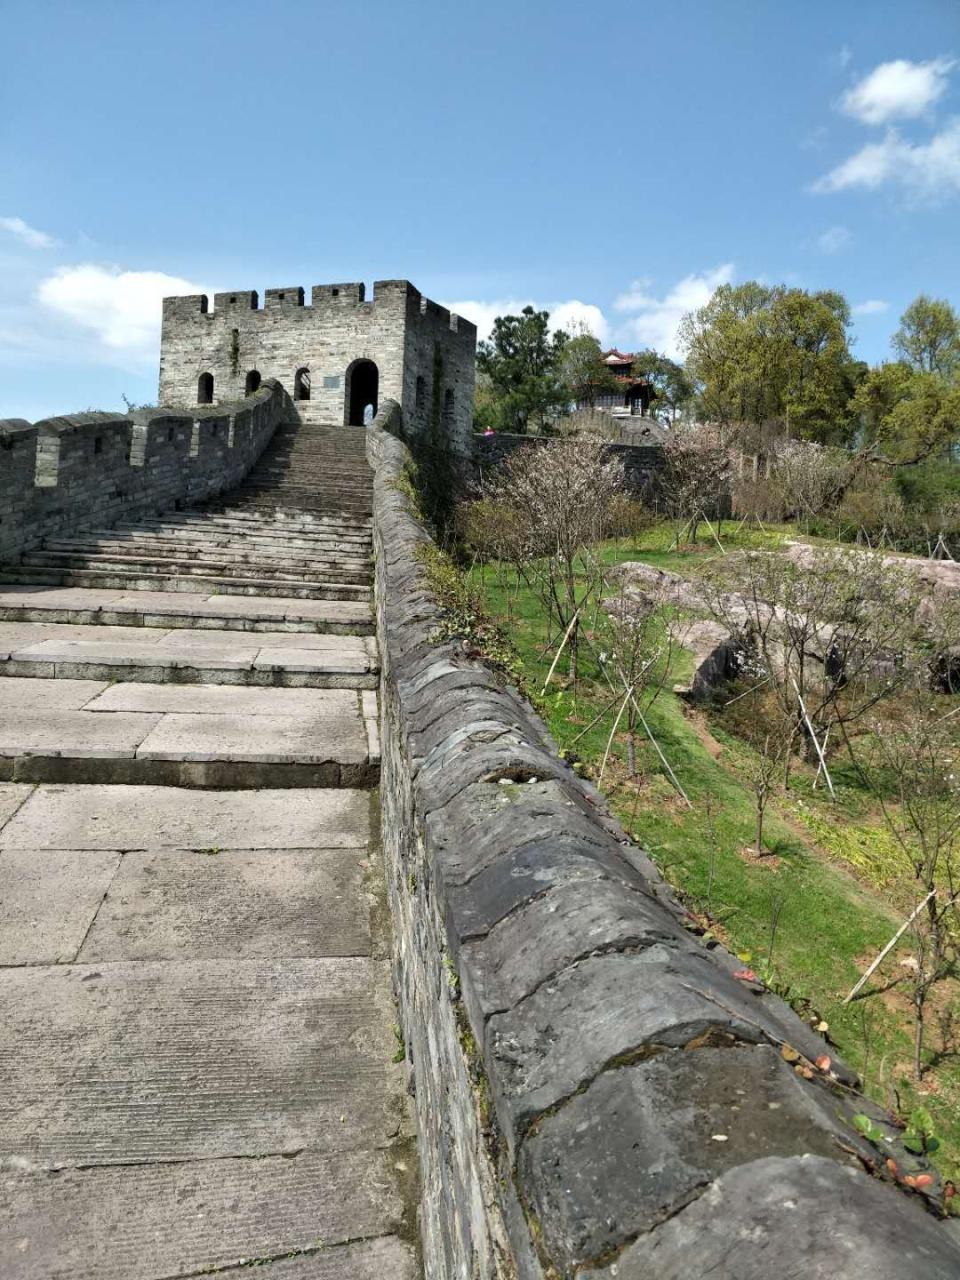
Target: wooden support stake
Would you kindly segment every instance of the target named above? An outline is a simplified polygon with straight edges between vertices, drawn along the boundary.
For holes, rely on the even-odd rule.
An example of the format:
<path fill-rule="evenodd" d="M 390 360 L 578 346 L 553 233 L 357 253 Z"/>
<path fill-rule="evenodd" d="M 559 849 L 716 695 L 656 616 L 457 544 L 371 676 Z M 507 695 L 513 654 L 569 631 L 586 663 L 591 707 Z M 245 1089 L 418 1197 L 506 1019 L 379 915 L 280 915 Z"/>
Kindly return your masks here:
<path fill-rule="evenodd" d="M 875 959 L 844 1000 L 844 1004 L 849 1004 L 869 979 L 923 909 L 935 895 L 937 891 L 934 889 L 922 900 Z"/>
<path fill-rule="evenodd" d="M 812 739 L 817 752 L 832 800 L 836 801 L 836 793 L 826 763 L 825 757 L 811 722 L 795 677 L 791 677 L 793 686 L 797 695 L 804 721 Z"/>
<path fill-rule="evenodd" d="M 615 719 L 612 727 L 603 759 L 598 780 L 598 787 L 602 780 L 603 776 L 614 738 L 621 719 L 632 696 L 632 688 L 628 689 Z"/>
<path fill-rule="evenodd" d="M 552 677 L 564 648 L 578 620 L 580 613 L 580 608 L 578 607 L 563 637 L 547 676 L 541 691 L 541 696 L 545 693 L 548 685 Z"/>
<path fill-rule="evenodd" d="M 663 764 L 674 787 L 687 804 L 690 809 L 694 807 L 676 776 L 645 719 L 631 688 L 627 690 L 627 695 L 634 707 L 641 725 Z M 627 689 L 626 683 L 621 672 L 621 679 Z"/>

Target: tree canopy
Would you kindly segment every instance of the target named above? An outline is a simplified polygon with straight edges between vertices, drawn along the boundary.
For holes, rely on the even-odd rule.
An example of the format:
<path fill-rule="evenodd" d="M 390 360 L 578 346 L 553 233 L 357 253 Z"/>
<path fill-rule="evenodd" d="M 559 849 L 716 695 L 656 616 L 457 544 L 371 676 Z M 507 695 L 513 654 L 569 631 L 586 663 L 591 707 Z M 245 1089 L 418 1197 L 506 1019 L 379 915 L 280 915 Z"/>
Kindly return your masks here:
<path fill-rule="evenodd" d="M 684 318 L 681 327 L 681 343 L 687 354 L 686 373 L 697 385 L 703 416 L 722 425 L 744 424 L 756 428 L 773 423 L 784 435 L 824 443 L 845 443 L 854 429 L 848 402 L 866 367 L 852 358 L 849 341 L 850 308 L 841 294 L 833 291 L 808 292 L 800 289 L 749 282 L 741 285 L 721 285 L 707 304 Z"/>
<path fill-rule="evenodd" d="M 526 306 L 519 316 L 509 315 L 496 318 L 491 338 L 478 344 L 477 368 L 492 393 L 486 406 L 490 425 L 500 430 L 524 434 L 532 427 L 549 431 L 552 422 L 567 404 L 570 395 L 563 382 L 562 356 L 569 339 L 562 329 L 550 333 L 548 311 Z"/>
<path fill-rule="evenodd" d="M 908 307 L 901 317 L 900 326 L 892 338 L 893 350 L 914 370 L 949 377 L 960 371 L 960 316 L 946 300 L 937 299 L 921 294 Z"/>
<path fill-rule="evenodd" d="M 562 351 L 560 365 L 561 378 L 569 399 L 592 407 L 597 396 L 617 388 L 617 381 L 604 361 L 599 341 L 588 331 L 584 330 L 569 337 Z"/>
<path fill-rule="evenodd" d="M 683 365 L 676 362 L 660 352 L 651 348 L 635 353 L 632 370 L 636 376 L 647 380 L 650 384 L 657 407 L 666 410 L 674 421 L 680 410 L 693 396 L 693 385 Z"/>
<path fill-rule="evenodd" d="M 951 447 L 960 437 L 960 381 L 950 381 L 934 373 L 913 368 L 905 361 L 883 363 L 870 371 L 853 397 L 852 408 L 860 423 L 862 434 L 857 443 L 867 453 L 896 464 L 914 464 Z"/>
<path fill-rule="evenodd" d="M 650 382 L 656 407 L 676 420 L 680 409 L 694 399 L 698 419 L 718 425 L 724 439 L 754 453 L 768 453 L 778 440 L 790 439 L 854 449 L 867 458 L 897 466 L 917 464 L 960 445 L 960 317 L 947 301 L 919 295 L 904 312 L 891 343 L 899 358 L 870 368 L 851 353 L 850 308 L 842 293 L 830 290 L 811 291 L 751 281 L 720 286 L 706 304 L 684 318 L 679 333 L 687 361 L 683 365 L 650 348 L 633 356 L 633 374 Z M 573 402 L 592 406 L 597 396 L 620 385 L 605 364 L 599 341 L 585 329 L 572 335 L 550 328 L 549 312 L 526 306 L 520 314 L 497 317 L 491 337 L 479 345 L 475 423 L 480 430 L 551 433 Z"/>

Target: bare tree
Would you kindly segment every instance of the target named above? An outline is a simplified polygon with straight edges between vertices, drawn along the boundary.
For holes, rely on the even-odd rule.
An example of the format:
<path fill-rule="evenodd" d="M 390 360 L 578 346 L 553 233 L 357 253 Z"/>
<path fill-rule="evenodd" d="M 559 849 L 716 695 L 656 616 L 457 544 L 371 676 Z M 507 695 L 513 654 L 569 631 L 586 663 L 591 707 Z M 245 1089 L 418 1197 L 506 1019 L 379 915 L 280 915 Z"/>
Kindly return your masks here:
<path fill-rule="evenodd" d="M 594 548 L 608 533 L 615 499 L 623 487 L 623 466 L 611 457 L 604 443 L 596 438 L 560 439 L 516 450 L 487 484 L 487 496 L 509 516 L 511 555 L 541 598 L 568 646 L 570 679 L 576 680 L 579 633 L 584 607 L 597 599 L 605 576 L 605 564 Z"/>
<path fill-rule="evenodd" d="M 834 507 L 842 494 L 851 474 L 851 463 L 846 452 L 799 440 L 785 439 L 778 442 L 769 459 L 769 473 L 773 488 L 779 494 L 783 510 L 790 516 L 803 519 L 805 523 Z"/>
<path fill-rule="evenodd" d="M 910 573 L 874 554 L 861 551 L 806 548 L 801 559 L 768 553 L 733 555 L 716 560 L 704 576 L 704 596 L 715 617 L 742 641 L 759 676 L 774 694 L 790 727 L 789 746 L 802 737 L 815 760 L 830 729 L 846 741 L 848 728 L 903 683 L 912 665 L 921 662 L 925 643 L 918 618 L 919 592 Z M 789 776 L 790 749 L 784 756 L 785 783 Z"/>
<path fill-rule="evenodd" d="M 755 828 L 754 845 L 756 856 L 761 859 L 767 852 L 764 847 L 764 826 L 768 807 L 777 792 L 778 783 L 791 742 L 791 725 L 776 702 L 772 709 L 758 696 L 761 690 L 755 688 L 751 700 L 750 714 L 744 736 L 752 750 L 752 755 L 746 766 L 745 775 L 754 799 Z"/>
<path fill-rule="evenodd" d="M 916 683 L 910 690 L 909 706 L 899 708 L 896 723 L 875 722 L 870 746 L 861 763 L 880 802 L 886 823 L 903 857 L 914 903 L 911 931 L 916 950 L 909 971 L 915 1023 L 914 1046 L 914 1075 L 921 1080 L 928 1000 L 936 985 L 957 973 L 960 926 L 957 897 L 960 892 L 960 719 L 943 705 L 945 700 Z"/>
<path fill-rule="evenodd" d="M 659 481 L 668 512 L 677 523 L 677 541 L 695 542 L 700 522 L 721 515 L 726 498 L 732 466 L 732 455 L 718 428 L 711 425 L 679 425 L 672 430 L 664 446 L 664 465 Z"/>
<path fill-rule="evenodd" d="M 631 589 L 625 576 L 620 576 L 620 589 L 616 596 L 604 600 L 604 612 L 600 617 L 594 644 L 611 684 L 620 696 L 623 723 L 627 741 L 627 769 L 631 777 L 636 776 L 636 745 L 639 723 L 662 691 L 670 676 L 677 647 L 677 623 L 669 607 L 676 602 L 666 585 L 649 591 Z"/>

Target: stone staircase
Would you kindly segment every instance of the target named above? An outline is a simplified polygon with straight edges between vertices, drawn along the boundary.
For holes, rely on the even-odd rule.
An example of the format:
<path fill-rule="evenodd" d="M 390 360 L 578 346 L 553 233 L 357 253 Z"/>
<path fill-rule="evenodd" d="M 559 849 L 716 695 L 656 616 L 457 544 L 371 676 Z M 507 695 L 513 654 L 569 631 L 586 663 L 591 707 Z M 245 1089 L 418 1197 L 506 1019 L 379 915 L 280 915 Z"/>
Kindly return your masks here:
<path fill-rule="evenodd" d="M 267 1262 L 282 1280 L 413 1280 L 419 1273 L 413 1245 L 416 1161 L 394 1035 L 385 904 L 371 790 L 378 780 L 377 658 L 371 609 L 370 474 L 354 442 L 336 467 L 329 461 L 333 432 L 283 430 L 243 487 L 209 507 L 47 541 L 0 573 L 0 1025 L 0 1268 L 5 1280 L 159 1280 L 210 1274 L 240 1279 L 251 1265 Z"/>
<path fill-rule="evenodd" d="M 329 426 L 307 420 L 302 424 L 292 424 L 280 427 L 258 463 L 241 486 L 230 495 L 231 503 L 243 509 L 272 511 L 283 505 L 314 512 L 335 512 L 361 521 L 370 517 L 372 496 L 370 485 L 359 481 L 369 470 L 365 455 L 365 432 L 362 428 Z"/>

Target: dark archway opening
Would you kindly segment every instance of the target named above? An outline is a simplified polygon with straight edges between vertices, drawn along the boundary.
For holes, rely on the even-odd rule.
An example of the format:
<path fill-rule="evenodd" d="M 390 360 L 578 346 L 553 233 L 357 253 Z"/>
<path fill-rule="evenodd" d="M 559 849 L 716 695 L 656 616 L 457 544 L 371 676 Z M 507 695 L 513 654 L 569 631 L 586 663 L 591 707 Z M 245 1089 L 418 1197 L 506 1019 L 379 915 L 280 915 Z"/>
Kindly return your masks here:
<path fill-rule="evenodd" d="M 294 400 L 299 401 L 310 400 L 311 396 L 311 385 L 310 372 L 308 368 L 302 367 L 296 371 L 294 382 Z"/>
<path fill-rule="evenodd" d="M 207 372 L 201 374 L 198 380 L 198 385 L 197 400 L 198 404 L 213 404 L 214 382 L 213 373 Z"/>
<path fill-rule="evenodd" d="M 250 395 L 257 391 L 260 387 L 261 383 L 261 376 L 258 370 L 251 370 L 246 374 L 245 385 L 245 394 Z"/>
<path fill-rule="evenodd" d="M 370 421 L 376 415 L 378 404 L 379 373 L 376 364 L 369 360 L 358 360 L 348 369 L 347 386 L 347 425 L 361 426 Z"/>

